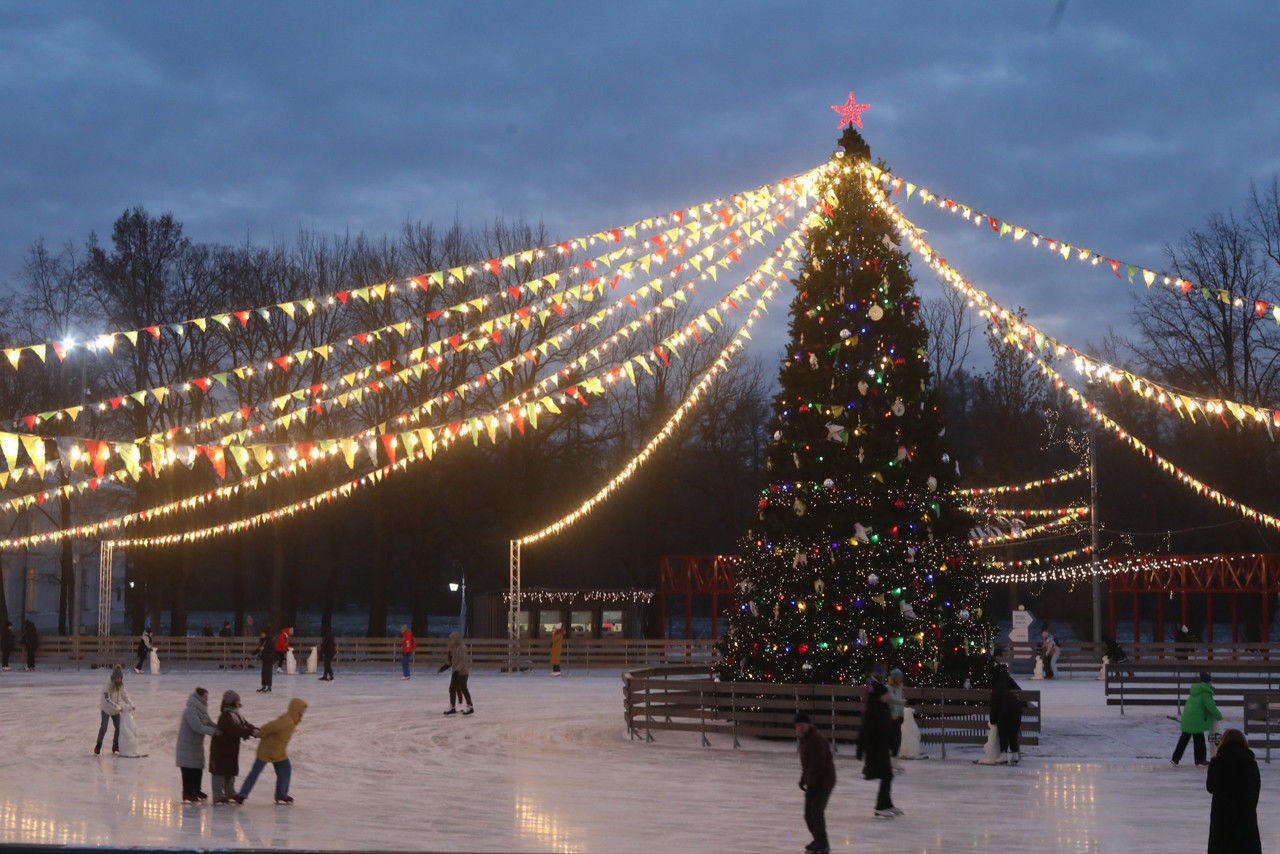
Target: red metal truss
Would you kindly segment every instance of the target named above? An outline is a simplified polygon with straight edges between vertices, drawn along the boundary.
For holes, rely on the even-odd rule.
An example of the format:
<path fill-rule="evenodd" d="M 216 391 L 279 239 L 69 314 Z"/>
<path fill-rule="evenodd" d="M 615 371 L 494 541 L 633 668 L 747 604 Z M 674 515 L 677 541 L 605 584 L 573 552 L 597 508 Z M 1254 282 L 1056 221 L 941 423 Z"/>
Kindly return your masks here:
<path fill-rule="evenodd" d="M 665 634 L 667 623 L 666 604 L 668 594 L 683 594 L 685 598 L 685 638 L 692 638 L 693 594 L 709 594 L 712 598 L 711 621 L 712 637 L 719 637 L 717 605 L 720 595 L 731 596 L 735 583 L 734 567 L 738 557 L 725 555 L 684 555 L 680 556 L 664 556 L 660 558 L 660 602 L 662 626 Z"/>

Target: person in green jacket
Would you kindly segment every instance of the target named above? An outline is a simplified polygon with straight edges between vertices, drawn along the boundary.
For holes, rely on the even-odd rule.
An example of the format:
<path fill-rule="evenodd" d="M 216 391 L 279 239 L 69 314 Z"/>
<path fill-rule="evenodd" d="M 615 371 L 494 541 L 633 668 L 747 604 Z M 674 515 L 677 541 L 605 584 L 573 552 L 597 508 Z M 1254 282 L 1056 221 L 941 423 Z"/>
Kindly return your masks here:
<path fill-rule="evenodd" d="M 1194 739 L 1194 756 L 1196 766 L 1208 766 L 1204 734 L 1223 716 L 1214 702 L 1214 689 L 1210 682 L 1210 675 L 1206 672 L 1200 672 L 1199 677 L 1200 681 L 1192 684 L 1181 716 L 1181 733 L 1171 760 L 1173 765 L 1178 766 L 1189 740 Z"/>

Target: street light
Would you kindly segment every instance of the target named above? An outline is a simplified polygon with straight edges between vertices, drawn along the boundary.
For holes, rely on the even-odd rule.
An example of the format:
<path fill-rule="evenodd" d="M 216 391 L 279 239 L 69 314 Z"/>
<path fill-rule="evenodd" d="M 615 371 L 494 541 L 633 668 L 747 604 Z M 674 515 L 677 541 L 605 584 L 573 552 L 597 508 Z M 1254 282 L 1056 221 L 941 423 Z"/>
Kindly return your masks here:
<path fill-rule="evenodd" d="M 453 561 L 453 568 L 454 572 L 460 579 L 460 581 L 451 581 L 448 586 L 451 592 L 461 593 L 460 608 L 460 633 L 464 638 L 466 634 L 466 581 L 465 570 L 459 561 Z"/>

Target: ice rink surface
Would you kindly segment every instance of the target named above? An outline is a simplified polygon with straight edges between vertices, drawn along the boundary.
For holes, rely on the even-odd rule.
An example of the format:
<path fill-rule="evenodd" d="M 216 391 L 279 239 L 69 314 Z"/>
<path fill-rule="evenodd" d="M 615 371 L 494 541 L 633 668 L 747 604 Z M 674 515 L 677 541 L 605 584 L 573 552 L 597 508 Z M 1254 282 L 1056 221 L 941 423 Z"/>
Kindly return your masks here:
<path fill-rule="evenodd" d="M 617 671 L 547 675 L 476 673 L 470 678 L 477 714 L 445 717 L 447 678 L 430 668 L 403 682 L 397 672 L 339 672 L 335 683 L 318 682 L 314 675 L 276 676 L 272 695 L 257 694 L 255 673 L 208 671 L 126 676 L 147 758 L 92 756 L 105 670 L 0 673 L 0 842 L 87 846 L 256 847 L 385 850 L 590 852 L 801 852 L 809 838 L 803 826 L 798 760 L 793 743 L 748 741 L 736 751 L 723 741 L 702 749 L 696 734 L 655 732 L 656 742 L 631 741 L 623 728 L 621 682 Z M 893 821 L 873 818 L 875 783 L 863 781 L 849 747 L 837 754 L 839 781 L 826 814 L 834 850 L 887 852 L 1199 852 L 1205 850 L 1210 800 L 1190 753 L 1177 769 L 1167 761 L 1179 729 L 1163 710 L 1120 711 L 1104 706 L 1101 682 L 1080 679 L 1023 684 L 1043 691 L 1044 737 L 1017 768 L 973 765 L 981 749 L 970 748 L 912 763 L 894 782 L 894 800 L 907 814 Z M 246 719 L 258 725 L 282 713 L 291 696 L 304 697 L 310 707 L 291 744 L 294 806 L 272 805 L 273 773 L 269 767 L 244 806 L 182 805 L 173 742 L 185 699 L 198 684 L 210 690 L 212 707 L 228 687 L 242 694 Z M 1280 759 L 1274 767 L 1262 764 L 1261 824 L 1264 850 L 1280 850 Z M 242 775 L 253 762 L 252 740 L 241 749 Z"/>

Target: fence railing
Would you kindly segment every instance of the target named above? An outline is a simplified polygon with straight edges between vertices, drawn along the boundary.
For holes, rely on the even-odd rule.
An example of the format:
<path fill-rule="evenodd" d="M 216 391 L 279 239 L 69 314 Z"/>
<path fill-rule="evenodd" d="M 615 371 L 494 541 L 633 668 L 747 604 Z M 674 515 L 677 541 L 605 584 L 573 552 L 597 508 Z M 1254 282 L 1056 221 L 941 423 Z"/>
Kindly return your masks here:
<path fill-rule="evenodd" d="M 794 737 L 794 715 L 801 710 L 809 714 L 814 724 L 832 741 L 833 750 L 856 739 L 862 718 L 864 689 L 861 685 L 776 684 L 751 682 L 726 682 L 713 679 L 710 667 L 668 666 L 632 670 L 623 674 L 624 716 L 630 737 L 652 743 L 654 731 L 698 732 L 703 746 L 712 746 L 708 736 L 716 733 L 729 737 L 736 749 L 746 737 L 781 738 Z M 982 689 L 942 689 L 906 687 L 905 694 L 921 732 L 922 743 L 939 745 L 944 759 L 948 745 L 982 745 L 989 734 L 989 691 Z M 1023 743 L 1038 744 L 1041 732 L 1040 691 L 1023 691 L 1019 694 L 1026 704 L 1020 736 Z"/>
<path fill-rule="evenodd" d="M 647 665 L 684 664 L 709 664 L 716 659 L 715 640 L 657 640 L 614 638 L 589 638 L 566 636 L 560 660 L 563 668 L 580 670 L 629 668 Z M 156 636 L 152 638 L 163 669 L 236 668 L 254 669 L 260 665 L 254 654 L 258 639 L 247 637 L 178 637 Z M 130 667 L 136 660 L 137 636 L 44 636 L 40 641 L 37 656 L 38 668 L 79 669 L 121 664 Z M 467 638 L 475 668 L 511 670 L 549 669 L 550 639 Z M 399 667 L 402 646 L 399 638 L 360 638 L 336 637 L 335 667 Z M 437 667 L 445 660 L 447 638 L 418 638 L 414 667 Z M 291 646 L 301 668 L 319 637 L 294 637 Z M 21 648 L 16 659 L 21 662 Z"/>
<path fill-rule="evenodd" d="M 1247 692 L 1243 694 L 1244 717 L 1244 734 L 1249 747 L 1257 751 L 1261 751 L 1265 762 L 1270 763 L 1273 748 L 1280 748 L 1280 692 Z"/>
<path fill-rule="evenodd" d="M 1229 660 L 1219 657 L 1212 660 L 1191 658 L 1176 663 L 1151 659 L 1134 660 L 1107 668 L 1105 687 L 1106 704 L 1119 706 L 1123 715 L 1126 706 L 1171 706 L 1180 709 L 1184 703 L 1191 686 L 1200 680 L 1199 673 L 1209 671 L 1214 689 L 1214 701 L 1217 706 L 1236 707 L 1245 705 L 1247 696 L 1253 693 L 1280 690 L 1280 660 Z"/>

